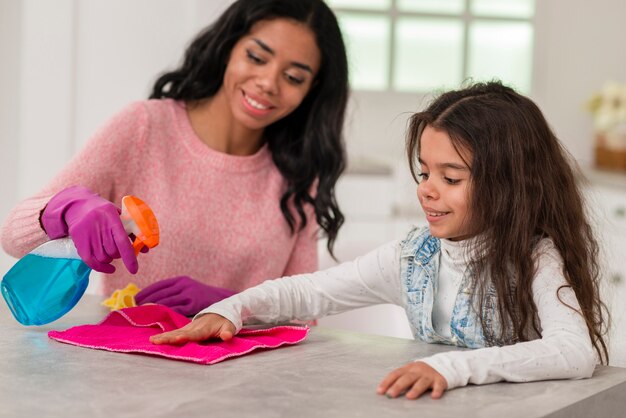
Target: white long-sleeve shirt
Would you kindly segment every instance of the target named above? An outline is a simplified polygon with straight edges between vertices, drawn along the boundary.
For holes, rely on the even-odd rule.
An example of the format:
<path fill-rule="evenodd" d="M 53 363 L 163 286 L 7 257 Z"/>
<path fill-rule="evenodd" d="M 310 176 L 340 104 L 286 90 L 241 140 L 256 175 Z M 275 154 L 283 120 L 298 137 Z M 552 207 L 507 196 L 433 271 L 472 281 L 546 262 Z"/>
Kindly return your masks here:
<path fill-rule="evenodd" d="M 540 339 L 502 347 L 493 347 L 464 351 L 445 352 L 417 360 L 425 362 L 445 377 L 449 389 L 469 384 L 485 384 L 499 381 L 522 382 L 552 379 L 583 378 L 592 376 L 597 360 L 585 322 L 581 315 L 566 305 L 579 310 L 579 304 L 572 289 L 566 286 L 558 292 L 562 303 L 556 295 L 559 287 L 566 284 L 562 271 L 561 257 L 548 240 L 544 240 L 538 250 L 537 273 L 533 283 L 533 294 L 542 330 Z M 283 322 L 294 319 L 307 320 L 376 304 L 392 303 L 407 309 L 407 299 L 400 280 L 400 241 L 386 244 L 357 259 L 323 271 L 271 280 L 210 306 L 197 314 L 216 313 L 230 320 L 239 332 L 243 324 Z M 435 299 L 450 297 L 449 293 L 458 291 L 452 286 L 444 286 Z M 454 260 L 445 260 L 451 255 L 444 249 L 441 264 L 456 265 Z M 438 279 L 454 281 L 454 273 L 450 270 Z M 434 312 L 433 322 L 440 320 L 442 315 L 452 315 L 443 309 L 442 313 Z M 440 304 L 435 306 L 450 308 L 451 304 Z M 457 274 L 462 274 L 461 269 L 457 269 Z"/>

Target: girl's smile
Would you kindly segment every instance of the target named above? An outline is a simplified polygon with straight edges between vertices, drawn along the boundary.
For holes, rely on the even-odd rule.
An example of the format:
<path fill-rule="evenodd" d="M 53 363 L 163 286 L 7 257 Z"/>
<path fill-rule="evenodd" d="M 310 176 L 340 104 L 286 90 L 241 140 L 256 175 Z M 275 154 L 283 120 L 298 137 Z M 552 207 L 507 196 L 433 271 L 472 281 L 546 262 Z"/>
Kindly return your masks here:
<path fill-rule="evenodd" d="M 420 151 L 419 160 L 422 170 L 418 187 L 418 197 L 433 236 L 454 240 L 460 240 L 466 238 L 468 234 L 467 220 L 469 216 L 470 169 L 465 161 L 471 161 L 470 152 L 462 152 L 463 156 L 455 149 L 447 133 L 428 126 L 423 131 L 420 141 Z"/>
<path fill-rule="evenodd" d="M 429 223 L 440 222 L 444 220 L 451 212 L 443 212 L 434 210 L 427 207 L 423 207 L 427 220 Z"/>

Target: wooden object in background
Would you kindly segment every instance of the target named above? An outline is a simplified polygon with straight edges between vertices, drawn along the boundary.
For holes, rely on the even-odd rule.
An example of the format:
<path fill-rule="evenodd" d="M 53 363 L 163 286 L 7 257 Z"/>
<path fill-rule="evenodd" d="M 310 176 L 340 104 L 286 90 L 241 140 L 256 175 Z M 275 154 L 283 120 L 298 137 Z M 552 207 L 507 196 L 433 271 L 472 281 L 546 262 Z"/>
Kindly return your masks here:
<path fill-rule="evenodd" d="M 597 146 L 595 150 L 595 162 L 597 167 L 603 169 L 626 171 L 626 151 L 621 151 L 608 149 L 600 146 Z"/>
<path fill-rule="evenodd" d="M 620 171 L 626 171 L 626 150 L 610 148 L 605 145 L 606 139 L 601 133 L 596 136 L 595 157 L 596 168 Z"/>

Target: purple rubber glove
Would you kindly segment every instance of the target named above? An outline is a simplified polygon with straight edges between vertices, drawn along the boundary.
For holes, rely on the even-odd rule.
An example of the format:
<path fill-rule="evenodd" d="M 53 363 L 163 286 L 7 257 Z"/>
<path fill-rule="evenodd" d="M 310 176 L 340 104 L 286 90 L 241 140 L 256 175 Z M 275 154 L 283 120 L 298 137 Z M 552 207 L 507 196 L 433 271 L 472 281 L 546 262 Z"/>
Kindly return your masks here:
<path fill-rule="evenodd" d="M 123 262 L 130 273 L 135 274 L 138 270 L 138 263 L 133 247 L 120 218 L 121 211 L 114 204 L 81 186 L 75 186 L 63 190 L 55 195 L 48 203 L 41 216 L 41 223 L 46 233 L 51 239 L 55 239 L 70 236 L 76 247 L 78 254 L 87 265 L 97 271 L 109 274 L 115 272 L 115 267 L 109 263 L 114 259 L 122 258 Z"/>
<path fill-rule="evenodd" d="M 137 305 L 148 303 L 154 303 L 164 305 L 181 314 L 188 316 L 194 315 L 210 305 L 237 293 L 227 289 L 207 285 L 199 282 L 187 276 L 178 276 L 153 283 L 142 290 L 134 297 Z"/>

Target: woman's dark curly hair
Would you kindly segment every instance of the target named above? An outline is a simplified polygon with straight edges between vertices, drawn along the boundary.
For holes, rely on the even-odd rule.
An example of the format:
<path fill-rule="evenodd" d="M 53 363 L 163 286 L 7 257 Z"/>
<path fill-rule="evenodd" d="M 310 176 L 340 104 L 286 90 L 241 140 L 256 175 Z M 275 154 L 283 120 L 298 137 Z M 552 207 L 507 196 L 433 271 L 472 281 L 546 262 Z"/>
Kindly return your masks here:
<path fill-rule="evenodd" d="M 346 164 L 342 133 L 348 94 L 348 68 L 346 52 L 340 29 L 335 15 L 322 0 L 237 0 L 215 22 L 196 37 L 186 51 L 183 63 L 178 69 L 162 74 L 154 84 L 150 99 L 170 98 L 190 102 L 213 97 L 222 85 L 226 67 L 233 47 L 258 21 L 285 18 L 303 23 L 314 32 L 321 56 L 320 68 L 313 85 L 300 106 L 289 115 L 267 127 L 263 133 L 276 165 L 289 185 L 280 200 L 281 210 L 292 231 L 296 229 L 296 219 L 289 209 L 289 202 L 292 201 L 300 219 L 300 229 L 308 223 L 302 206 L 309 202 L 315 209 L 316 220 L 328 237 L 328 249 L 331 253 L 339 230 L 345 219 L 338 206 L 335 196 L 335 185 Z M 317 191 L 314 197 L 309 193 L 317 180 Z"/>

